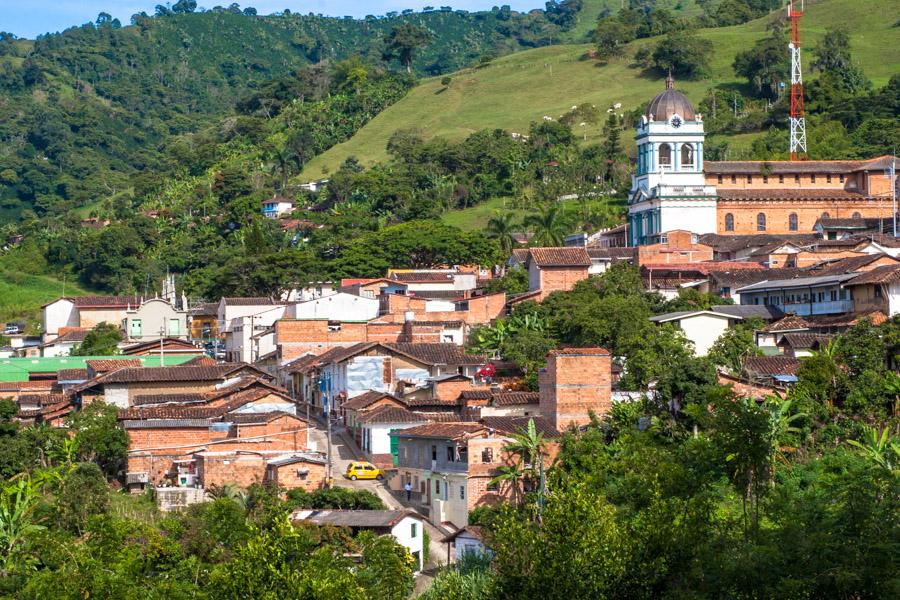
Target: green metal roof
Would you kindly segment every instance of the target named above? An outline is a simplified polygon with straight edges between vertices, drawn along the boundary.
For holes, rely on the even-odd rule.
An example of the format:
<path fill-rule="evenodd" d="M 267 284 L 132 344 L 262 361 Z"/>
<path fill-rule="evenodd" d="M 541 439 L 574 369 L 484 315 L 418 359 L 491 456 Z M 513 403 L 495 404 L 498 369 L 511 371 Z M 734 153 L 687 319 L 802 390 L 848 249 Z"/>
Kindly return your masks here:
<path fill-rule="evenodd" d="M 116 355 L 114 356 L 72 356 L 17 358 L 6 358 L 0 359 L 0 381 L 28 381 L 30 373 L 41 373 L 54 372 L 64 369 L 81 369 L 86 368 L 86 360 L 112 360 L 135 359 L 141 360 L 143 366 L 149 367 L 160 366 L 160 356 L 138 356 Z M 164 366 L 177 366 L 197 357 L 195 355 L 182 355 L 174 354 L 164 356 Z"/>

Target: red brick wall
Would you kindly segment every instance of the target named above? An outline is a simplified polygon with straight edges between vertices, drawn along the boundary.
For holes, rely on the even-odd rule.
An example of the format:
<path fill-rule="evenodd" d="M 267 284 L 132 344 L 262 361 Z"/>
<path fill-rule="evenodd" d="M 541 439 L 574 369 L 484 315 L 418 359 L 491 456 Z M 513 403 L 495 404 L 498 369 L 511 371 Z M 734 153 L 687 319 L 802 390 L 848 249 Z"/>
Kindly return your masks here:
<path fill-rule="evenodd" d="M 302 320 L 282 319 L 275 322 L 275 344 L 279 351 L 279 357 L 281 361 L 291 360 L 309 352 L 319 354 L 335 346 L 348 346 L 358 343 L 367 341 L 367 323 L 343 322 L 339 331 L 329 331 L 328 320 Z"/>
<path fill-rule="evenodd" d="M 269 478 L 283 488 L 288 489 L 301 488 L 305 490 L 310 491 L 323 488 L 325 483 L 326 475 L 326 465 L 315 463 L 300 462 L 279 467 L 269 467 L 268 474 Z M 305 478 L 297 474 L 297 470 L 307 469 L 308 473 Z"/>
<path fill-rule="evenodd" d="M 664 244 L 654 244 L 638 247 L 638 265 L 653 264 L 664 264 L 708 261 L 713 260 L 713 250 L 710 246 L 691 243 L 693 233 L 679 230 L 674 230 L 667 233 L 668 242 Z"/>
<path fill-rule="evenodd" d="M 549 419 L 557 429 L 563 430 L 573 423 L 579 426 L 590 422 L 589 411 L 594 412 L 599 418 L 608 413 L 611 407 L 611 358 L 609 353 L 598 353 L 600 349 L 590 348 L 586 349 L 570 349 L 551 352 L 548 356 L 548 366 L 539 374 L 540 386 L 540 407 L 541 415 Z"/>
<path fill-rule="evenodd" d="M 246 454 L 230 454 L 226 455 L 206 456 L 199 457 L 198 464 L 198 475 L 203 487 L 222 486 L 226 484 L 234 484 L 242 488 L 246 488 L 255 483 L 261 483 L 264 479 L 266 468 L 266 458 L 260 455 Z"/>
<path fill-rule="evenodd" d="M 891 211 L 889 198 L 882 203 L 864 200 L 837 200 L 833 201 L 809 200 L 776 201 L 756 200 L 724 200 L 720 199 L 717 204 L 717 231 L 721 234 L 752 234 L 763 233 L 782 234 L 811 233 L 817 220 L 826 212 L 833 218 L 850 218 L 855 213 L 859 213 L 861 217 L 876 217 L 883 216 L 889 220 Z M 766 217 L 766 228 L 764 232 L 757 229 L 757 213 L 764 213 Z M 791 231 L 789 227 L 789 216 L 792 212 L 798 215 L 798 231 Z M 725 231 L 725 215 L 731 213 L 734 217 L 734 231 Z"/>
<path fill-rule="evenodd" d="M 445 401 L 455 401 L 463 391 L 475 389 L 471 381 L 449 381 L 439 382 L 434 385 L 435 394 L 435 398 Z"/>
<path fill-rule="evenodd" d="M 588 267 L 543 267 L 539 269 L 540 283 L 540 293 L 536 300 L 541 301 L 554 291 L 570 291 L 578 282 L 588 278 Z"/>

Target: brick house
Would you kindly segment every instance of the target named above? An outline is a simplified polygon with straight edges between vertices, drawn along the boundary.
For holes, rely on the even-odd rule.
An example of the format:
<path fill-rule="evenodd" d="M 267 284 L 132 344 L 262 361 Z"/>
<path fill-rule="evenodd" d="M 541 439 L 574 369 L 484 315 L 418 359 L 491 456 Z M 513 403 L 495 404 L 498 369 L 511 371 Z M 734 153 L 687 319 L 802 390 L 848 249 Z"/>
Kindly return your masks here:
<path fill-rule="evenodd" d="M 436 380 L 448 375 L 462 375 L 471 381 L 475 373 L 486 361 L 486 357 L 467 354 L 462 348 L 454 344 L 381 343 L 362 343 L 346 348 L 335 348 L 315 358 L 303 358 L 288 364 L 292 379 L 291 388 L 297 398 L 312 405 L 317 410 L 322 411 L 327 401 L 336 413 L 341 413 L 341 403 L 371 390 L 403 394 L 411 389 L 432 386 Z M 446 385 L 456 388 L 461 382 L 447 380 Z"/>
<path fill-rule="evenodd" d="M 308 423 L 296 415 L 296 404 L 284 391 L 261 381 L 245 378 L 212 393 L 166 394 L 136 397 L 136 405 L 119 411 L 118 418 L 129 437 L 127 468 L 129 488 L 136 491 L 147 485 L 159 486 L 169 483 L 191 487 L 203 487 L 233 483 L 244 487 L 265 478 L 268 460 L 308 451 Z"/>
<path fill-rule="evenodd" d="M 556 248 L 531 248 L 525 264 L 529 278 L 529 292 L 536 293 L 535 300 L 541 301 L 554 291 L 570 291 L 576 283 L 588 278 L 589 270 L 592 265 L 591 257 L 584 248 L 576 247 L 558 247 Z"/>
<path fill-rule="evenodd" d="M 310 453 L 298 453 L 268 460 L 266 464 L 265 481 L 286 490 L 299 488 L 308 491 L 313 491 L 321 488 L 327 476 L 327 458 L 320 454 Z"/>
<path fill-rule="evenodd" d="M 513 498 L 517 491 L 508 483 L 491 484 L 492 480 L 500 474 L 499 467 L 512 464 L 517 460 L 504 449 L 510 442 L 509 435 L 527 426 L 529 418 L 515 417 L 491 417 L 494 423 L 462 422 L 431 423 L 397 431 L 391 435 L 398 438 L 398 462 L 395 474 L 389 482 L 390 488 L 401 493 L 406 483 L 411 483 L 413 500 L 428 514 L 430 521 L 436 525 L 448 523 L 458 528 L 467 526 L 469 511 L 479 506 Z M 559 436 L 547 419 L 534 417 L 535 424 L 548 441 Z M 552 442 L 546 459 L 548 464 L 556 452 Z"/>

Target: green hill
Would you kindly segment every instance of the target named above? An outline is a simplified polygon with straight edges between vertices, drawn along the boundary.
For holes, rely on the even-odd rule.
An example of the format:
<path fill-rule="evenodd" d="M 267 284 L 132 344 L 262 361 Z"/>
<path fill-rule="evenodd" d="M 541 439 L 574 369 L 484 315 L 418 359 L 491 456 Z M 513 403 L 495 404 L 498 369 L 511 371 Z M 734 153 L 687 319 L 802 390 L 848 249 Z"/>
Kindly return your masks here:
<path fill-rule="evenodd" d="M 653 96 L 663 85 L 661 78 L 648 76 L 631 63 L 634 50 L 654 42 L 653 38 L 632 42 L 624 57 L 601 66 L 596 61 L 584 59 L 590 45 L 560 45 L 525 51 L 500 58 L 480 69 L 466 69 L 453 74 L 450 86 L 445 89 L 438 78 L 425 80 L 404 98 L 380 114 L 348 141 L 335 146 L 306 165 L 300 178 L 315 179 L 333 172 L 348 156 L 355 156 L 364 164 L 372 164 L 386 158 L 385 145 L 391 134 L 399 129 L 418 128 L 426 135 L 458 139 L 483 128 L 503 128 L 513 131 L 525 131 L 531 122 L 540 120 L 544 115 L 557 117 L 573 105 L 588 102 L 604 108 L 620 101 L 623 111 L 632 110 Z M 823 0 L 808 6 L 802 25 L 806 47 L 812 47 L 827 28 L 842 25 L 850 30 L 854 58 L 876 86 L 884 85 L 890 76 L 900 71 L 900 28 L 894 26 L 894 18 L 884 18 L 896 8 L 896 0 L 871 0 L 863 11 L 856 0 Z M 701 30 L 700 35 L 715 44 L 711 78 L 698 81 L 679 81 L 677 86 L 693 98 L 698 99 L 714 84 L 745 85 L 734 74 L 731 66 L 735 55 L 766 35 L 767 17 L 738 26 Z M 585 130 L 588 140 L 600 134 L 600 125 Z"/>

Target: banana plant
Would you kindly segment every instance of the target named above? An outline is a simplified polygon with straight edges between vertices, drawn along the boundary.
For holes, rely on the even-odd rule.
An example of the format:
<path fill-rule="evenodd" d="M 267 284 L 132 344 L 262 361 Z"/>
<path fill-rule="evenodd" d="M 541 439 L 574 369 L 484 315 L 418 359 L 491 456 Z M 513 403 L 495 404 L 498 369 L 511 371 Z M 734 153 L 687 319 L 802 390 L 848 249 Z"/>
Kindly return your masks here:
<path fill-rule="evenodd" d="M 876 465 L 894 474 L 900 464 L 900 444 L 897 439 L 890 435 L 888 428 L 884 428 L 880 433 L 877 428 L 866 426 L 863 442 L 855 440 L 848 440 L 849 444 L 858 449 L 865 458 Z"/>
<path fill-rule="evenodd" d="M 0 577 L 34 567 L 35 559 L 25 552 L 25 542 L 29 536 L 46 528 L 34 522 L 34 513 L 39 496 L 40 485 L 27 476 L 20 476 L 19 478 L 5 484 L 0 489 Z"/>

